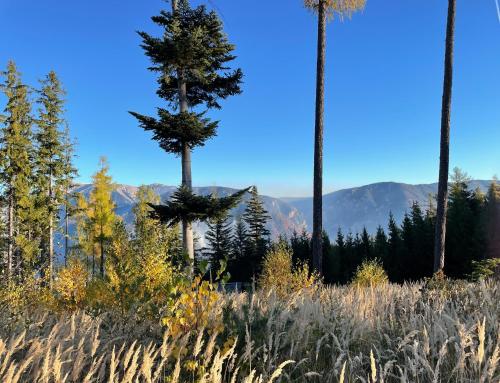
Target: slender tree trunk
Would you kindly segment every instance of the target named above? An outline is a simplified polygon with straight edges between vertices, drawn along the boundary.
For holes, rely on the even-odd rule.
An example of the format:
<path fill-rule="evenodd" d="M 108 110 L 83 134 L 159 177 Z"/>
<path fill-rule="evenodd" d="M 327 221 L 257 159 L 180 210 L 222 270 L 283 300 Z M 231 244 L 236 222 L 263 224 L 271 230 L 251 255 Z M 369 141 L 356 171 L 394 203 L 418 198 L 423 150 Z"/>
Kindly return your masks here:
<path fill-rule="evenodd" d="M 445 258 L 446 218 L 448 198 L 449 151 L 450 141 L 450 123 L 452 92 L 453 72 L 453 58 L 454 42 L 455 20 L 456 0 L 449 0 L 448 9 L 446 39 L 445 68 L 443 88 L 441 124 L 440 153 L 440 158 L 439 179 L 437 201 L 436 226 L 434 256 L 434 272 L 440 271 L 444 270 Z"/>
<path fill-rule="evenodd" d="M 104 245 L 103 228 L 101 227 L 100 239 L 99 243 L 100 241 L 100 270 L 101 278 L 104 278 L 104 268 L 105 262 Z"/>
<path fill-rule="evenodd" d="M 324 98 L 325 76 L 326 42 L 326 0 L 319 0 L 318 21 L 317 61 L 317 63 L 315 126 L 314 149 L 313 213 L 312 257 L 314 270 L 321 274 L 322 272 L 322 199 L 323 169 L 323 137 L 324 115 Z"/>
<path fill-rule="evenodd" d="M 52 287 L 53 275 L 53 260 L 54 256 L 53 233 L 53 214 L 52 207 L 53 209 L 52 190 L 52 172 L 50 172 L 49 177 L 49 187 L 48 191 L 49 197 L 49 238 L 48 237 L 49 243 L 49 249 L 48 253 L 49 259 L 49 268 L 48 272 L 49 282 L 49 286 Z"/>
<path fill-rule="evenodd" d="M 182 185 L 186 187 L 191 191 L 192 189 L 191 160 L 191 148 L 184 142 L 181 155 L 182 167 Z M 182 228 L 183 250 L 187 253 L 191 263 L 191 271 L 193 271 L 194 261 L 194 245 L 192 223 L 184 221 L 182 223 Z M 178 82 L 179 108 L 181 113 L 188 112 L 187 90 L 186 83 L 182 70 L 178 70 Z M 172 12 L 177 12 L 177 0 L 172 0 Z"/>
<path fill-rule="evenodd" d="M 65 239 L 64 260 L 65 266 L 67 266 L 68 251 L 69 241 L 69 205 L 68 190 L 66 190 L 65 195 L 65 227 L 64 231 L 65 235 L 64 234 Z"/>
<path fill-rule="evenodd" d="M 95 247 L 95 243 L 93 243 L 92 246 L 93 246 L 92 255 L 92 277 L 95 277 Z"/>
<path fill-rule="evenodd" d="M 14 242 L 14 202 L 13 197 L 11 192 L 9 196 L 8 217 L 8 240 L 7 263 L 7 282 L 11 280 L 13 272 L 13 264 Z"/>

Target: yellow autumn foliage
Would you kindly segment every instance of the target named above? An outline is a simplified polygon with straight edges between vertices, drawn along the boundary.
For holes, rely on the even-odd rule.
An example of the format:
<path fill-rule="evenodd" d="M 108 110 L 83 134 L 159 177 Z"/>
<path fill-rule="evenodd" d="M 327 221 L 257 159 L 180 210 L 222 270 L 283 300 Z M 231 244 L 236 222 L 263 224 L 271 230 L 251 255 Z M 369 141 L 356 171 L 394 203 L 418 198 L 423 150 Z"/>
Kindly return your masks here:
<path fill-rule="evenodd" d="M 83 308 L 85 304 L 85 300 L 87 295 L 87 287 L 89 276 L 86 265 L 78 259 L 74 258 L 69 260 L 67 266 L 60 270 L 54 284 L 54 292 L 61 306 L 70 311 Z"/>

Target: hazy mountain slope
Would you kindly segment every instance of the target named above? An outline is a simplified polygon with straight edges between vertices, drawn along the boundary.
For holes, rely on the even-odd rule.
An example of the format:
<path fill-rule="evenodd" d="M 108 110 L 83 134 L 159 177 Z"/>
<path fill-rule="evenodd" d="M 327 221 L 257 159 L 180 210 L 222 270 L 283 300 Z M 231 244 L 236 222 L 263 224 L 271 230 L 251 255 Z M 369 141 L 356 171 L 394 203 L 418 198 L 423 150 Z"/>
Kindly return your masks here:
<path fill-rule="evenodd" d="M 437 192 L 437 184 L 410 185 L 401 183 L 385 182 L 342 190 L 325 195 L 323 200 L 324 214 L 324 228 L 333 240 L 339 227 L 345 232 L 360 232 L 365 226 L 370 233 L 374 233 L 378 225 L 386 227 L 390 211 L 394 214 L 396 219 L 399 223 L 414 200 L 419 202 L 424 209 L 428 206 L 429 198 Z M 263 196 L 264 205 L 272 219 L 269 223 L 269 228 L 274 239 L 280 234 L 291 234 L 294 230 L 300 232 L 303 228 L 310 229 L 312 225 L 312 198 L 276 198 Z M 129 229 L 132 229 L 134 219 L 132 210 L 136 200 L 137 187 L 126 185 L 117 185 L 113 195 L 117 214 L 121 216 Z M 215 193 L 222 196 L 234 193 L 236 189 L 221 187 L 194 187 L 195 193 L 206 195 L 210 193 Z M 169 200 L 176 187 L 153 183 L 151 187 L 159 194 L 163 201 Z M 204 246 L 204 235 L 207 228 L 205 224 L 195 224 L 195 233 L 200 246 Z M 245 208 L 245 203 L 250 196 L 246 195 L 243 200 L 231 213 L 234 221 L 242 215 Z M 486 192 L 490 181 L 471 181 L 471 188 L 479 187 Z M 92 185 L 78 185 L 74 190 L 88 195 L 92 189 Z"/>
<path fill-rule="evenodd" d="M 361 231 L 365 226 L 370 233 L 374 233 L 378 225 L 386 227 L 390 211 L 400 223 L 405 213 L 414 201 L 418 202 L 424 210 L 429 204 L 429 198 L 437 193 L 437 184 L 412 185 L 392 182 L 383 182 L 349 189 L 341 190 L 323 196 L 323 210 L 324 228 L 332 238 L 340 227 L 345 232 L 351 231 L 355 233 Z M 287 199 L 288 203 L 299 210 L 303 215 L 308 227 L 312 227 L 312 198 Z M 479 187 L 485 192 L 491 181 L 472 181 L 469 187 L 474 188 Z"/>

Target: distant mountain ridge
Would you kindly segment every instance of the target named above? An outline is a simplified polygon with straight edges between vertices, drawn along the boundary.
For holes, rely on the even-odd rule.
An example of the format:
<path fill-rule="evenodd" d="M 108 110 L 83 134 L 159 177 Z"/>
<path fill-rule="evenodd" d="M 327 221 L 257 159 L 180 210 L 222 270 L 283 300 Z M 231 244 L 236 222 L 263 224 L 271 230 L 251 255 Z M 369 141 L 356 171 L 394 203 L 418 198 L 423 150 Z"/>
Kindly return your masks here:
<path fill-rule="evenodd" d="M 365 226 L 369 233 L 374 233 L 379 224 L 386 228 L 390 211 L 399 223 L 414 201 L 418 202 L 424 210 L 428 205 L 429 197 L 437 193 L 437 183 L 415 185 L 392 182 L 383 182 L 340 190 L 324 195 L 323 200 L 323 209 L 324 229 L 333 240 L 339 228 L 346 232 L 355 233 L 361 231 Z M 274 239 L 280 234 L 289 235 L 295 231 L 300 232 L 304 229 L 309 230 L 312 226 L 312 198 L 277 198 L 266 196 L 262 196 L 265 207 L 272 219 L 269 223 L 269 228 Z M 136 202 L 136 195 L 138 187 L 127 185 L 117 185 L 112 197 L 116 205 L 116 213 L 121 216 L 128 227 L 132 228 L 134 216 L 131 210 Z M 211 186 L 213 187 L 195 187 L 193 192 L 204 195 L 214 193 L 222 196 L 233 193 L 237 189 Z M 162 201 L 168 200 L 177 188 L 173 186 L 152 183 L 150 187 L 161 197 Z M 231 213 L 234 222 L 242 215 L 248 199 L 247 194 L 243 200 Z M 194 227 L 200 245 L 203 246 L 206 229 L 206 224 L 198 223 Z M 478 187 L 485 192 L 492 181 L 479 180 L 470 182 L 470 187 L 474 189 Z M 74 191 L 88 195 L 93 187 L 89 184 L 75 186 Z"/>

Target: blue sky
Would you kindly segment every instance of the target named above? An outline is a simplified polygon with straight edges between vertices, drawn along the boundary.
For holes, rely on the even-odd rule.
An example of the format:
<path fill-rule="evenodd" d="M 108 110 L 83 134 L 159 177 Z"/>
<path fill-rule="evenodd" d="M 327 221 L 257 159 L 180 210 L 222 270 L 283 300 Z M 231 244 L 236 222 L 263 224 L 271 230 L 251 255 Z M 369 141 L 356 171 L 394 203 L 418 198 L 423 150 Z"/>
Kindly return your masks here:
<path fill-rule="evenodd" d="M 416 183 L 434 182 L 437 178 L 444 44 L 447 0 L 380 1 L 368 0 L 366 9 L 343 23 L 336 20 L 328 25 L 325 133 L 325 191 L 381 181 Z M 159 33 L 149 18 L 170 5 L 161 0 L 102 0 L 68 1 L 0 0 L 0 64 L 3 68 L 9 59 L 15 60 L 26 82 L 33 84 L 52 68 L 58 73 L 67 91 L 67 116 L 73 136 L 78 140 L 76 163 L 80 170 L 80 181 L 87 182 L 96 168 L 99 156 L 107 155 L 115 182 L 131 184 L 153 183 L 178 184 L 180 180 L 180 159 L 162 151 L 126 111 L 154 114 L 156 106 L 162 105 L 155 95 L 154 75 L 147 71 L 148 61 L 140 48 L 136 30 Z M 222 16 L 229 38 L 237 47 L 237 64 L 244 72 L 243 94 L 223 102 L 223 110 L 209 113 L 220 121 L 219 136 L 193 152 L 193 184 L 239 187 L 256 184 L 262 193 L 278 196 L 312 195 L 312 168 L 314 111 L 316 24 L 314 15 L 303 8 L 301 0 L 211 0 Z M 487 179 L 500 172 L 500 25 L 494 0 L 457 0 L 457 9 L 454 98 L 453 99 L 451 164 L 462 168 L 475 178 Z"/>

